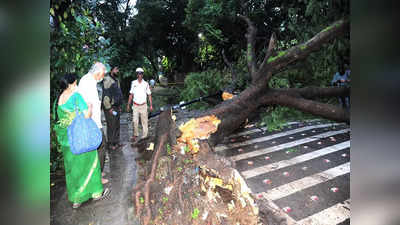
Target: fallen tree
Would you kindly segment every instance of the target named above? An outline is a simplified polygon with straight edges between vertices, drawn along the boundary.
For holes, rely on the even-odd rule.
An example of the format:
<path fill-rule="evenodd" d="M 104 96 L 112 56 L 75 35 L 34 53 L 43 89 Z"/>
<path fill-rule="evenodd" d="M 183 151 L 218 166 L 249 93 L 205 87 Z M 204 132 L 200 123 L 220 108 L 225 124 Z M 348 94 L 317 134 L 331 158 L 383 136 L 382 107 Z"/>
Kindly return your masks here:
<path fill-rule="evenodd" d="M 223 96 L 233 97 L 221 103 L 215 107 L 184 123 L 177 130 L 171 108 L 160 114 L 155 137 L 145 140 L 137 145 L 141 153 L 151 153 L 153 159 L 144 163 L 139 169 L 139 181 L 132 194 L 136 209 L 136 216 L 140 217 L 143 224 L 268 224 L 271 219 L 266 212 L 260 212 L 258 201 L 252 194 L 241 175 L 233 168 L 235 163 L 213 153 L 212 147 L 243 124 L 250 114 L 260 106 L 277 105 L 287 106 L 332 120 L 349 123 L 349 112 L 337 106 L 319 102 L 314 99 L 321 97 L 344 96 L 349 94 L 349 89 L 341 87 L 311 87 L 296 89 L 275 89 L 269 88 L 268 84 L 272 77 L 295 61 L 303 59 L 326 43 L 348 30 L 349 24 L 348 20 L 339 20 L 323 30 L 305 43 L 293 47 L 285 51 L 275 52 L 275 34 L 270 39 L 268 49 L 263 61 L 258 66 L 255 60 L 254 41 L 256 30 L 252 23 L 247 17 L 241 16 L 247 23 L 249 28 L 246 36 L 248 44 L 247 53 L 247 59 L 251 83 L 249 87 L 236 96 L 227 93 Z"/>
<path fill-rule="evenodd" d="M 328 97 L 349 95 L 349 88 L 341 87 L 325 87 L 327 88 L 316 87 L 280 89 L 275 89 L 269 88 L 268 84 L 272 77 L 283 70 L 289 65 L 297 61 L 305 58 L 312 53 L 320 49 L 323 44 L 327 43 L 345 32 L 349 30 L 349 22 L 344 19 L 337 21 L 323 30 L 312 38 L 306 42 L 295 46 L 285 51 L 275 52 L 276 44 L 275 34 L 271 36 L 267 52 L 262 63 L 258 66 L 255 59 L 254 44 L 256 29 L 250 20 L 246 17 L 242 16 L 249 26 L 248 32 L 246 36 L 248 41 L 247 56 L 248 67 L 251 78 L 251 82 L 249 86 L 237 96 L 218 105 L 212 109 L 204 113 L 204 115 L 214 115 L 223 120 L 217 132 L 212 135 L 211 140 L 212 144 L 216 144 L 225 136 L 238 128 L 249 115 L 252 112 L 260 106 L 275 105 L 287 106 L 293 108 L 319 116 L 336 121 L 349 123 L 350 119 L 350 115 L 348 111 L 336 105 L 327 104 L 312 100 L 318 97 Z"/>

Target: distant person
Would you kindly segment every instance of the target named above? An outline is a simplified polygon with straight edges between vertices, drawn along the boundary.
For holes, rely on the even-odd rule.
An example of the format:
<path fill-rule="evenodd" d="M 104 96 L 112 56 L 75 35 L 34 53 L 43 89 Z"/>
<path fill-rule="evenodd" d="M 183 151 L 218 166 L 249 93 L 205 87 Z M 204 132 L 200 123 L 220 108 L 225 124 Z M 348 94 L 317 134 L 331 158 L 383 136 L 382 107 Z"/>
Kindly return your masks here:
<path fill-rule="evenodd" d="M 75 115 L 75 110 L 77 109 L 79 113 L 84 113 L 84 117 L 87 118 L 91 117 L 93 112 L 93 107 L 91 103 L 86 103 L 81 95 L 77 91 L 77 75 L 73 74 L 65 74 L 59 81 L 59 87 L 62 91 L 57 100 L 57 112 L 58 120 L 55 129 L 57 135 L 57 139 L 64 157 L 64 164 L 66 185 L 68 200 L 73 203 L 72 207 L 77 208 L 84 202 L 92 198 L 95 200 L 101 199 L 103 191 L 103 187 L 101 179 L 101 173 L 97 150 L 91 151 L 77 155 L 73 154 L 70 149 L 68 138 L 67 129 L 72 122 Z"/>
<path fill-rule="evenodd" d="M 151 88 L 154 88 L 155 84 L 155 80 L 153 79 L 152 79 L 149 81 Z"/>
<path fill-rule="evenodd" d="M 143 131 L 142 138 L 146 138 L 148 134 L 148 123 L 147 100 L 147 95 L 149 100 L 150 106 L 150 111 L 153 111 L 151 93 L 149 85 L 144 79 L 143 81 L 143 76 L 144 70 L 141 68 L 137 68 L 136 71 L 137 76 L 137 80 L 132 81 L 131 86 L 129 98 L 126 110 L 129 112 L 129 108 L 132 100 L 133 100 L 132 111 L 133 109 L 133 117 L 134 133 L 130 141 L 136 141 L 139 135 L 138 127 L 139 117 L 140 116 L 141 123 Z"/>
<path fill-rule="evenodd" d="M 102 129 L 101 116 L 101 102 L 98 94 L 97 83 L 102 81 L 104 77 L 106 71 L 106 67 L 101 62 L 97 62 L 93 64 L 88 73 L 81 78 L 79 84 L 78 88 L 80 93 L 84 99 L 86 103 L 93 105 L 93 113 L 92 118 L 96 123 L 98 127 L 102 132 L 103 136 L 102 142 L 98 149 L 101 170 L 102 172 L 104 168 L 106 149 L 106 139 L 104 133 Z M 103 178 L 102 180 L 103 184 L 108 183 L 108 180 Z M 102 173 L 103 177 L 106 174 Z"/>
<path fill-rule="evenodd" d="M 111 71 L 109 75 L 105 76 L 103 83 L 103 98 L 102 103 L 107 125 L 107 135 L 108 145 L 112 150 L 116 150 L 118 148 L 122 147 L 122 144 L 120 142 L 120 119 L 121 107 L 123 100 L 122 92 L 120 87 L 120 83 L 118 79 L 118 75 L 119 71 L 118 67 L 114 67 Z"/>
<path fill-rule="evenodd" d="M 335 73 L 331 83 L 334 86 L 340 86 L 349 87 L 350 85 L 350 71 L 349 69 L 345 70 L 345 66 L 341 64 L 340 66 L 339 64 L 338 72 Z M 343 108 L 348 109 L 350 108 L 350 100 L 349 96 L 345 96 L 345 97 L 340 96 L 338 99 L 340 104 Z"/>

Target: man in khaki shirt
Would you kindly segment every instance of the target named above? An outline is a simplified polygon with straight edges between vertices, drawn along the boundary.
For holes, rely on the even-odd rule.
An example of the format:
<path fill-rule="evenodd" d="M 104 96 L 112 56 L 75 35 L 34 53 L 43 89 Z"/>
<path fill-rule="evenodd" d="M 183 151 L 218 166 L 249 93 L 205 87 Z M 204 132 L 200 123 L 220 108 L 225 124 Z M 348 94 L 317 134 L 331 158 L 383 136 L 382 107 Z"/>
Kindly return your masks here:
<path fill-rule="evenodd" d="M 136 71 L 137 76 L 137 80 L 132 81 L 131 86 L 129 98 L 127 106 L 127 111 L 129 111 L 129 107 L 133 98 L 133 103 L 132 107 L 133 113 L 133 117 L 134 133 L 131 139 L 132 141 L 136 141 L 139 134 L 138 128 L 139 116 L 140 116 L 141 123 L 143 131 L 142 138 L 146 138 L 148 134 L 148 124 L 147 101 L 147 96 L 149 97 L 150 111 L 153 111 L 152 105 L 152 101 L 150 88 L 148 83 L 143 79 L 143 75 L 144 71 L 142 68 L 137 68 Z"/>

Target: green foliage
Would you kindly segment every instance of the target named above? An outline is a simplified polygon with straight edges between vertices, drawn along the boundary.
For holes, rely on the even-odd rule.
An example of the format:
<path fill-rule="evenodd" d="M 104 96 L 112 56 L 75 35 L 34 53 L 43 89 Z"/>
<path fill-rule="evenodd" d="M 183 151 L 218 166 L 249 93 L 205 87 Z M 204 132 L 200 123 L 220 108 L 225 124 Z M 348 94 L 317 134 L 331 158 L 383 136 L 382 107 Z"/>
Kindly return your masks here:
<path fill-rule="evenodd" d="M 209 70 L 204 72 L 196 73 L 191 73 L 185 77 L 185 81 L 184 88 L 181 94 L 180 99 L 184 101 L 189 101 L 201 97 L 208 95 L 217 93 L 219 91 L 228 84 L 229 80 L 225 78 L 228 76 L 223 74 L 217 70 Z M 193 109 L 203 109 L 207 108 L 207 104 L 203 102 L 198 102 L 189 106 Z"/>
<path fill-rule="evenodd" d="M 184 161 L 184 164 L 188 164 L 194 162 L 190 159 L 184 159 L 183 163 Z"/>
<path fill-rule="evenodd" d="M 197 219 L 200 212 L 198 208 L 194 208 L 193 212 L 191 214 L 192 219 Z"/>
<path fill-rule="evenodd" d="M 177 167 L 177 171 L 180 172 L 183 170 L 182 167 Z"/>
<path fill-rule="evenodd" d="M 172 73 L 172 72 L 175 67 L 175 61 L 167 60 L 169 59 L 165 56 L 163 56 L 161 61 L 162 69 L 165 73 L 170 74 L 168 73 Z"/>
<path fill-rule="evenodd" d="M 116 46 L 111 44 L 109 39 L 107 39 L 103 36 L 104 32 L 104 28 L 101 23 L 97 22 L 89 15 L 90 11 L 89 8 L 81 8 L 77 5 L 71 4 L 64 12 L 73 12 L 68 18 L 68 20 L 59 20 L 59 27 L 55 27 L 51 30 L 50 37 L 50 52 L 51 56 L 50 61 L 50 76 L 52 89 L 51 90 L 51 100 L 54 100 L 55 96 L 55 88 L 57 80 L 66 73 L 71 72 L 75 72 L 78 76 L 82 76 L 87 73 L 90 67 L 96 60 L 105 63 L 108 70 L 109 68 L 110 59 L 118 53 Z"/>
<path fill-rule="evenodd" d="M 323 31 L 327 31 L 333 27 L 329 25 L 339 19 L 348 17 L 350 13 L 350 6 L 348 0 L 340 1 L 331 1 L 325 0 L 321 1 L 311 0 L 305 1 L 293 2 L 288 4 L 288 18 L 286 22 L 288 30 L 282 27 L 287 33 L 282 42 L 281 48 L 285 48 L 293 46 L 292 42 L 303 43 L 319 32 Z M 284 72 L 289 77 L 290 87 L 319 86 L 324 87 L 330 85 L 330 81 L 337 70 L 337 66 L 341 63 L 345 62 L 349 63 L 350 49 L 350 40 L 349 35 L 345 35 L 336 39 L 305 59 L 303 63 L 297 63 L 294 69 L 290 69 Z M 306 46 L 302 45 L 299 49 L 304 50 Z"/>
<path fill-rule="evenodd" d="M 115 46 L 112 46 L 109 39 L 104 38 L 103 33 L 103 29 L 100 23 L 95 21 L 89 16 L 85 15 L 84 10 L 75 9 L 76 11 L 73 20 L 63 21 L 60 22 L 60 29 L 56 29 L 52 31 L 50 45 L 51 51 L 50 70 L 52 78 L 68 72 L 75 72 L 81 76 L 87 72 L 94 61 L 99 61 L 108 64 L 111 58 L 117 54 Z"/>
<path fill-rule="evenodd" d="M 289 88 L 289 80 L 287 75 L 286 74 L 282 74 L 284 75 L 276 76 L 272 77 L 269 83 L 269 87 L 274 88 Z"/>
<path fill-rule="evenodd" d="M 140 197 L 139 200 L 142 205 L 144 202 L 145 202 L 143 197 Z"/>
<path fill-rule="evenodd" d="M 172 150 L 170 145 L 168 143 L 166 146 L 167 150 L 167 154 L 170 155 L 172 154 Z"/>
<path fill-rule="evenodd" d="M 291 153 L 298 152 L 296 151 L 299 151 L 294 148 L 288 148 L 286 152 L 286 154 Z"/>
<path fill-rule="evenodd" d="M 283 128 L 284 124 L 290 121 L 302 120 L 306 119 L 313 118 L 313 116 L 309 114 L 293 109 L 286 107 L 280 106 L 278 106 L 266 112 L 261 114 L 262 118 L 262 122 L 267 125 L 268 132 L 269 131 L 273 131 L 280 130 Z"/>
<path fill-rule="evenodd" d="M 164 203 L 168 202 L 168 197 L 165 197 L 165 195 L 162 199 L 163 203 L 166 204 Z"/>
<path fill-rule="evenodd" d="M 51 118 L 50 121 L 51 128 L 50 129 L 50 172 L 53 173 L 59 170 L 63 169 L 63 155 L 61 151 L 60 145 L 58 143 L 55 130 L 54 129 L 55 124 L 53 118 Z"/>
<path fill-rule="evenodd" d="M 243 49 L 236 63 L 234 66 L 235 72 L 236 70 L 237 80 L 237 89 L 242 90 L 243 90 L 248 87 L 249 81 L 250 83 L 250 78 L 247 65 L 246 53 Z"/>
<path fill-rule="evenodd" d="M 188 145 L 185 145 L 184 147 L 184 151 L 185 153 L 189 153 L 190 151 L 190 149 Z"/>

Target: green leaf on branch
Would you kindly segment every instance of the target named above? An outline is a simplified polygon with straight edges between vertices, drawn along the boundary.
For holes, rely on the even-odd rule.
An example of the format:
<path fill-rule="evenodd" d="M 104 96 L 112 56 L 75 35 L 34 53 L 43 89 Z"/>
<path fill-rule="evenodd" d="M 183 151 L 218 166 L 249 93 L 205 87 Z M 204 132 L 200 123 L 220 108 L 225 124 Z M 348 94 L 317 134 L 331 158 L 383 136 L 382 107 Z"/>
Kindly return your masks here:
<path fill-rule="evenodd" d="M 199 210 L 198 208 L 194 208 L 194 209 L 191 215 L 192 219 L 197 219 L 200 211 Z"/>

